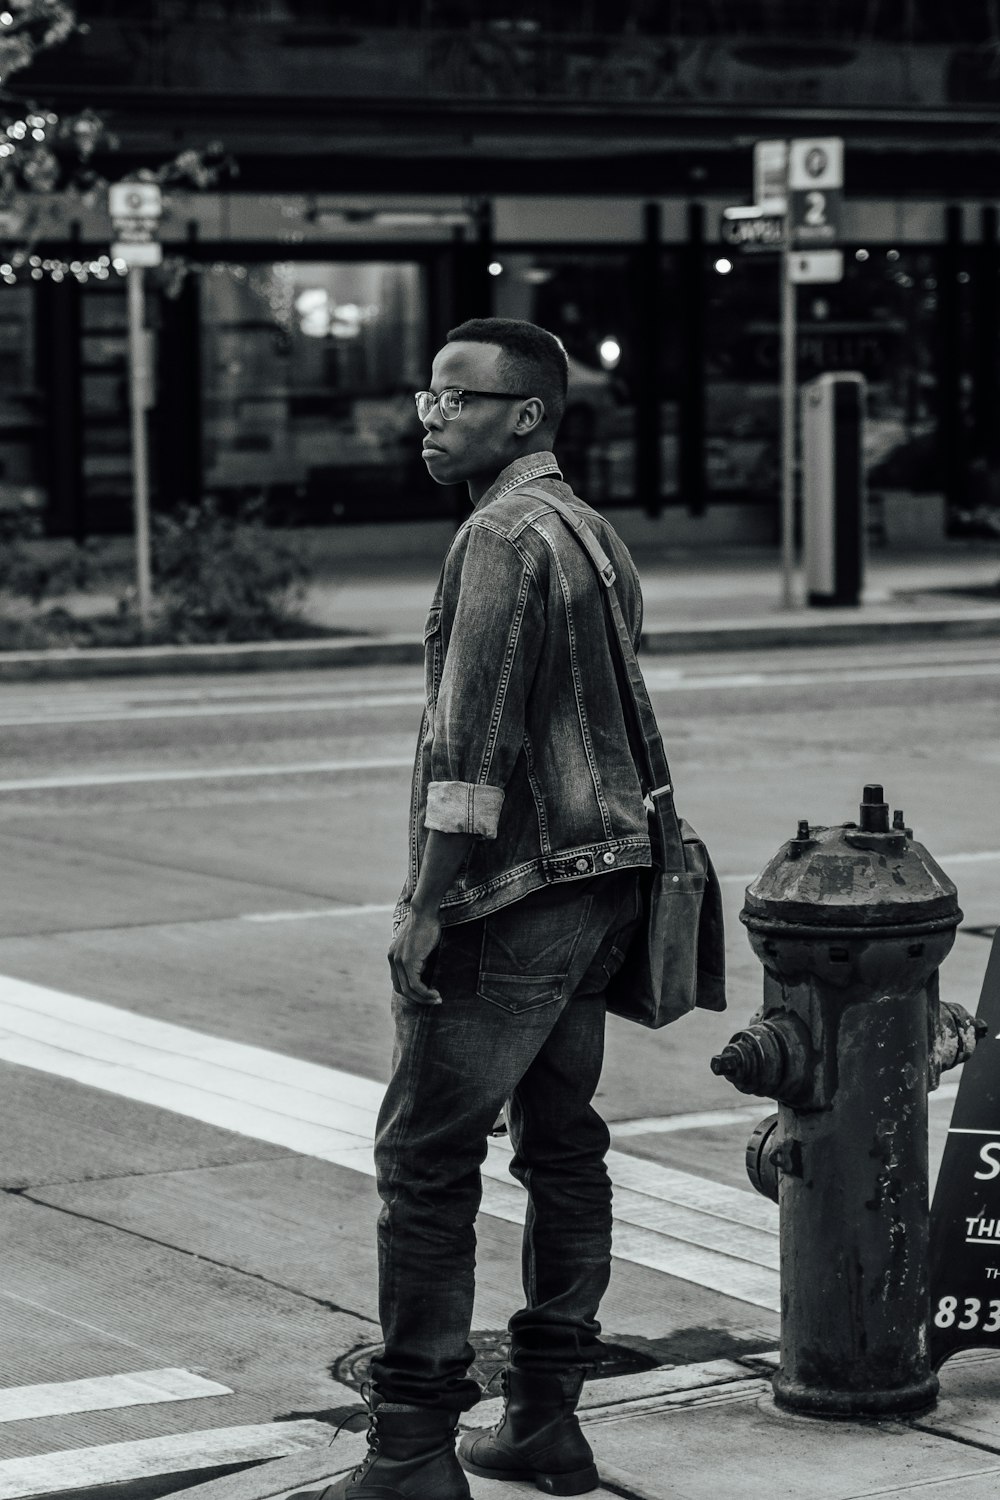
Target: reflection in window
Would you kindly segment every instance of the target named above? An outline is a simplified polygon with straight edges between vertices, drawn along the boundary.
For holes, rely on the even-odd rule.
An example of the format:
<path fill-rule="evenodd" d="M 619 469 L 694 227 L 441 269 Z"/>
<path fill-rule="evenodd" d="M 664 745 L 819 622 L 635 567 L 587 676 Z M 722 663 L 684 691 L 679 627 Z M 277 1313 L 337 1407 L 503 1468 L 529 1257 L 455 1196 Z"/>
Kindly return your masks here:
<path fill-rule="evenodd" d="M 567 481 L 591 503 L 633 502 L 635 487 L 635 376 L 637 356 L 627 257 L 621 254 L 517 253 L 505 250 L 498 255 L 494 287 L 496 316 L 532 320 L 556 334 L 565 345 L 570 362 L 567 410 L 557 438 L 557 451 Z"/>
<path fill-rule="evenodd" d="M 845 277 L 841 283 L 798 288 L 798 380 L 803 383 L 826 371 L 859 370 L 867 381 L 866 461 L 870 485 L 913 493 L 942 487 L 936 421 L 937 381 L 934 353 L 937 315 L 938 255 L 932 250 L 882 248 L 845 250 Z M 739 257 L 721 274 L 714 253 L 705 271 L 709 289 L 706 322 L 708 483 L 712 497 L 768 498 L 778 494 L 779 393 L 780 371 L 779 275 L 775 257 Z"/>
<path fill-rule="evenodd" d="M 417 481 L 425 488 L 412 394 L 425 380 L 424 298 L 421 269 L 416 263 L 280 262 L 251 267 L 216 265 L 203 279 L 204 386 L 206 395 L 205 487 L 215 493 L 265 494 L 272 502 L 276 518 L 319 522 L 389 514 L 407 504 L 407 488 Z"/>
<path fill-rule="evenodd" d="M 36 509 L 44 505 L 45 495 L 40 459 L 41 427 L 41 399 L 38 391 L 35 364 L 34 287 L 24 286 L 4 286 L 0 296 L 0 510 Z"/>
<path fill-rule="evenodd" d="M 131 450 L 126 292 L 123 283 L 116 279 L 104 282 L 92 278 L 82 290 L 82 367 L 83 475 L 88 523 L 94 530 L 104 530 L 108 522 L 129 525 L 133 495 L 133 478 Z M 151 469 L 155 488 L 156 469 L 154 448 Z"/>

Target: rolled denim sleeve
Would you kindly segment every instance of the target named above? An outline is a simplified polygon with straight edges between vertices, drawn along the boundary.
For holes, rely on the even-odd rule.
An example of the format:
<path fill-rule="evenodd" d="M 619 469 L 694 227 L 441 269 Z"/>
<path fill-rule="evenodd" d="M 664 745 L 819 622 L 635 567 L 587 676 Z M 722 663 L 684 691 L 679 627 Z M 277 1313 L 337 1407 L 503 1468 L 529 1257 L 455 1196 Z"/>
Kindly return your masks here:
<path fill-rule="evenodd" d="M 433 782 L 429 783 L 425 821 L 426 828 L 452 833 L 468 833 L 487 838 L 496 838 L 505 793 L 500 787 L 453 781 Z"/>
<path fill-rule="evenodd" d="M 545 622 L 541 593 L 531 568 L 516 542 L 487 525 L 472 522 L 456 541 L 446 563 L 444 598 L 455 601 L 453 611 L 442 611 L 444 662 L 434 713 L 430 772 L 425 827 L 448 832 L 464 832 L 488 839 L 496 838 L 507 784 L 524 741 L 525 709 L 543 643 Z"/>

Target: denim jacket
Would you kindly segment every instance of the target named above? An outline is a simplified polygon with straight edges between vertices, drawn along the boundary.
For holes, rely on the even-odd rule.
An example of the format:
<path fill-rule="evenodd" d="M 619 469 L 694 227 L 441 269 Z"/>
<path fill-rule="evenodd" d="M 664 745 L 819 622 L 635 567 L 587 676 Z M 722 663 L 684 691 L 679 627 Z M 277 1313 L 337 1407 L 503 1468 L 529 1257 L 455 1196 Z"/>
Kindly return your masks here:
<path fill-rule="evenodd" d="M 638 574 L 625 546 L 604 518 L 572 494 L 551 453 L 533 453 L 507 466 L 458 531 L 445 558 L 424 630 L 425 705 L 417 748 L 410 807 L 408 876 L 395 913 L 397 926 L 413 893 L 428 829 L 475 834 L 472 849 L 439 908 L 442 926 L 484 916 L 548 884 L 581 879 L 651 862 L 646 812 L 628 741 L 605 623 L 602 589 L 588 557 L 561 517 L 543 501 L 516 493 L 521 485 L 541 486 L 584 514 L 616 569 L 619 603 L 637 646 L 641 632 L 642 604 Z"/>

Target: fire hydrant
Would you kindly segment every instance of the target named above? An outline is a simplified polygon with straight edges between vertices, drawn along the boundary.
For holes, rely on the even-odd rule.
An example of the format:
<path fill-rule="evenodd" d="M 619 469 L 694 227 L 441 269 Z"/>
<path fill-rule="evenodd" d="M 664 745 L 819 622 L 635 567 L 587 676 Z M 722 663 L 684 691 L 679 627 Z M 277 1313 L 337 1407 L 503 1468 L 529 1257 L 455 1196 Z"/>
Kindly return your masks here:
<path fill-rule="evenodd" d="M 748 1027 L 735 1036 L 710 1065 L 743 1092 L 776 1099 L 780 1108 L 752 1135 L 746 1158 L 751 1181 L 780 1204 L 781 1349 L 773 1387 L 779 1406 L 829 1417 L 913 1412 L 933 1406 L 939 1385 L 928 1356 L 928 1090 L 936 1089 L 942 1071 L 968 1059 L 982 1030 L 961 1006 L 939 1000 L 938 971 L 962 918 L 955 887 L 895 812 L 891 825 L 881 786 L 866 785 L 858 824 L 799 829 L 748 888 L 741 918 L 765 970 L 763 1007 Z"/>

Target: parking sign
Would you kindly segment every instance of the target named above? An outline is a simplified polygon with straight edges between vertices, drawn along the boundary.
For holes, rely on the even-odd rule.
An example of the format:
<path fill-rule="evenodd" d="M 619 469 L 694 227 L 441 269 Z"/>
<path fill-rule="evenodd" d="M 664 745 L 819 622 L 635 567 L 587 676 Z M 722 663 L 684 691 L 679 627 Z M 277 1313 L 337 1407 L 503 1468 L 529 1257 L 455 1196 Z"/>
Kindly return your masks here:
<path fill-rule="evenodd" d="M 843 171 L 844 143 L 842 137 L 793 139 L 790 144 L 788 172 L 788 184 L 791 191 L 843 189 Z"/>
<path fill-rule="evenodd" d="M 793 247 L 805 249 L 827 249 L 836 245 L 840 237 L 840 216 L 843 180 L 843 140 L 839 138 L 794 139 L 790 144 L 789 159 L 789 200 L 790 236 Z"/>

